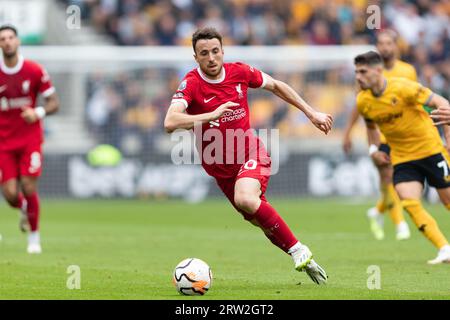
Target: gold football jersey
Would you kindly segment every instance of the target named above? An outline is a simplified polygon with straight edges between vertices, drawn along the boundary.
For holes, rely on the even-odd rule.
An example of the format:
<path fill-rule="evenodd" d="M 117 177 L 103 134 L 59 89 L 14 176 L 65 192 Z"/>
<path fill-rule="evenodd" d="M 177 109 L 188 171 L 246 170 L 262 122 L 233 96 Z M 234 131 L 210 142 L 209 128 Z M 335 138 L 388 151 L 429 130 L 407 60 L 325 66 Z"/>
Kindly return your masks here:
<path fill-rule="evenodd" d="M 394 64 L 394 66 L 390 69 L 383 68 L 383 74 L 386 78 L 399 77 L 405 78 L 409 79 L 413 81 L 417 81 L 417 76 L 415 68 L 412 65 L 397 59 Z"/>
<path fill-rule="evenodd" d="M 395 60 L 394 66 L 390 69 L 383 68 L 383 73 L 384 77 L 388 78 L 397 77 L 401 77 L 409 79 L 413 81 L 417 81 L 417 74 L 415 69 L 412 65 L 397 59 L 398 60 Z M 386 139 L 382 133 L 380 136 L 380 142 L 382 143 L 386 143 Z"/>
<path fill-rule="evenodd" d="M 391 148 L 391 160 L 393 165 L 404 162 L 421 159 L 442 152 L 444 148 L 437 129 L 434 125 L 432 120 L 422 106 L 427 103 L 433 94 L 431 90 L 423 86 L 419 83 L 405 78 L 387 78 L 384 92 L 378 97 L 374 96 L 371 90 L 364 90 L 359 93 L 357 97 L 357 106 L 359 113 L 363 116 L 366 121 L 374 122 L 379 128 L 386 138 L 387 142 Z"/>

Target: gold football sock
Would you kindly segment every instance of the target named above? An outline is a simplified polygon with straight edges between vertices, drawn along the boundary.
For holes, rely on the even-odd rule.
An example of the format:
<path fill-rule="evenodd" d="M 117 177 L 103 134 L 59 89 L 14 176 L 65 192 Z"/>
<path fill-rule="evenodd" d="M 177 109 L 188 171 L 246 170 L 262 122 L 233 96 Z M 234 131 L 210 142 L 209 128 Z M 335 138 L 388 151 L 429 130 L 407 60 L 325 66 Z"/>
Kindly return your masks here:
<path fill-rule="evenodd" d="M 440 230 L 436 222 L 432 216 L 424 209 L 420 201 L 415 199 L 406 199 L 402 201 L 402 205 L 409 214 L 417 227 L 424 235 L 426 237 L 439 249 L 448 244 L 447 240 Z"/>
<path fill-rule="evenodd" d="M 399 225 L 401 222 L 405 221 L 403 214 L 403 209 L 400 198 L 395 190 L 394 186 L 393 184 L 389 184 L 387 188 L 387 195 L 385 205 L 386 207 L 389 211 L 390 217 L 394 223 L 395 225 Z"/>
<path fill-rule="evenodd" d="M 384 212 L 386 209 L 386 202 L 388 194 L 388 191 L 386 186 L 382 185 L 380 185 L 381 198 L 378 201 L 376 205 L 376 209 L 377 209 L 379 213 L 384 213 Z"/>

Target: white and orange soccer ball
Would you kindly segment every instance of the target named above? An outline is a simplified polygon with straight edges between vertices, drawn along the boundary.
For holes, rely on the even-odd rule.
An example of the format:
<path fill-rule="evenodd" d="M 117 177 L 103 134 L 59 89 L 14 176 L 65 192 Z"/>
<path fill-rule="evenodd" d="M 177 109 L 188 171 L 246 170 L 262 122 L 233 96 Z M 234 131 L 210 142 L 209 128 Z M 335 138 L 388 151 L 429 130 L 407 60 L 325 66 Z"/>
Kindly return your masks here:
<path fill-rule="evenodd" d="M 212 282 L 212 274 L 209 265 L 200 259 L 194 258 L 187 258 L 180 262 L 175 268 L 173 275 L 173 282 L 177 290 L 180 294 L 187 295 L 204 295 L 211 288 Z"/>

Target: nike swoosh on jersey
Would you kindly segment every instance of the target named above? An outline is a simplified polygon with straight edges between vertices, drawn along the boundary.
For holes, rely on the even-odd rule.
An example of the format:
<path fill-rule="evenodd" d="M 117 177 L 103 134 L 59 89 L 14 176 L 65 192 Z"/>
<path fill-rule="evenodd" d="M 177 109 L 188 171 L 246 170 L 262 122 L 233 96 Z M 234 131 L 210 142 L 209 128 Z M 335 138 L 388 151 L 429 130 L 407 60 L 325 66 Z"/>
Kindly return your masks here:
<path fill-rule="evenodd" d="M 213 96 L 212 98 L 208 99 L 204 99 L 204 103 L 208 103 L 209 102 L 217 96 Z"/>

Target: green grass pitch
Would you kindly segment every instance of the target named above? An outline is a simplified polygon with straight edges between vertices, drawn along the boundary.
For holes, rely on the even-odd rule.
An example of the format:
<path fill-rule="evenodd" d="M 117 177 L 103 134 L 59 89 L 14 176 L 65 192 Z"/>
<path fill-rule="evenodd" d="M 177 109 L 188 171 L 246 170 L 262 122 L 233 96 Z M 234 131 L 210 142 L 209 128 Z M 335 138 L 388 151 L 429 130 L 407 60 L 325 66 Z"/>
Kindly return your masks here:
<path fill-rule="evenodd" d="M 32 257 L 26 253 L 26 236 L 18 231 L 18 215 L 4 203 L 0 203 L 0 229 L 3 239 L 0 243 L 0 299 L 178 299 L 189 300 L 224 299 L 450 299 L 450 265 L 428 266 L 425 261 L 435 257 L 437 251 L 416 229 L 407 217 L 412 230 L 412 239 L 400 243 L 394 239 L 394 230 L 391 222 L 386 219 L 386 240 L 375 241 L 368 230 L 365 211 L 373 203 L 354 204 L 340 200 L 305 199 L 291 200 L 276 200 L 272 202 L 302 242 L 311 247 L 316 259 L 329 273 L 329 284 L 318 287 L 303 273 L 295 272 L 291 258 L 272 245 L 257 228 L 243 220 L 231 207 L 224 198 L 197 204 L 190 204 L 174 201 L 42 201 L 41 233 L 44 254 Z M 171 283 L 172 271 L 176 264 L 186 257 L 199 257 L 211 266 L 214 278 L 211 290 L 204 297 L 187 297 L 179 295 Z M 440 205 L 429 205 L 429 209 L 445 233 L 450 237 L 450 214 Z M 65 286 L 69 275 L 66 269 L 71 265 L 78 265 L 81 271 L 81 290 L 70 290 Z M 368 290 L 367 283 L 369 276 L 367 270 L 370 265 L 379 266 L 381 273 L 381 290 Z"/>

